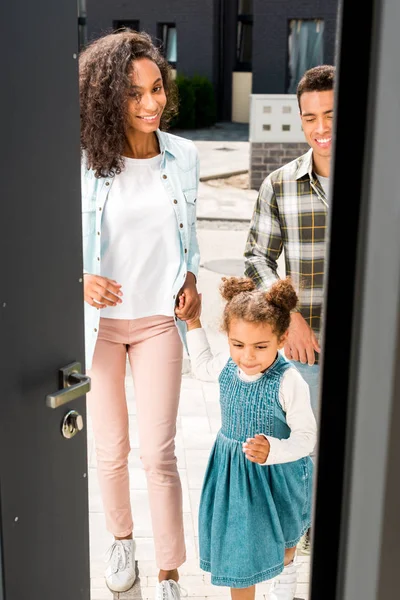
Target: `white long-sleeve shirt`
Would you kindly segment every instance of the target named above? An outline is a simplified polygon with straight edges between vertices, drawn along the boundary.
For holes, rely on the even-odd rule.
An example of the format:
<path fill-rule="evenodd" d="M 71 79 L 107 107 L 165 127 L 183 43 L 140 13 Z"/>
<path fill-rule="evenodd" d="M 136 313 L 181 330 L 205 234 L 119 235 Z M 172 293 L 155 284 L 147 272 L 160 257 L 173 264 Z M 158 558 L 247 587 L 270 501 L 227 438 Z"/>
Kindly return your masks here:
<path fill-rule="evenodd" d="M 311 407 L 309 387 L 298 371 L 293 367 L 289 367 L 282 377 L 279 393 L 279 398 L 282 408 L 286 414 L 286 420 L 291 432 L 288 439 L 280 439 L 260 433 L 267 438 L 270 444 L 270 452 L 265 465 L 279 464 L 294 461 L 309 455 L 315 447 L 317 435 L 317 427 L 314 415 Z M 230 356 L 228 347 L 226 352 L 213 355 L 203 328 L 188 331 L 187 340 L 193 373 L 200 380 L 212 382 L 217 381 Z M 253 381 L 262 376 L 262 373 L 252 376 L 248 376 L 238 368 L 238 376 L 245 381 Z"/>

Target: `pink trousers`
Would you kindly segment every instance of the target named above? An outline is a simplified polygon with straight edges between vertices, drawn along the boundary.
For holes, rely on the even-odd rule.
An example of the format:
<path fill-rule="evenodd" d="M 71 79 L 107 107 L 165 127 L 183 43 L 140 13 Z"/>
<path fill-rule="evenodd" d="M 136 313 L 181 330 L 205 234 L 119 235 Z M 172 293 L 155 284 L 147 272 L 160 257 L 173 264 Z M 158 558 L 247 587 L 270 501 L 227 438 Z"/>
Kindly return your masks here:
<path fill-rule="evenodd" d="M 130 450 L 127 407 L 125 389 L 126 355 L 128 355 L 132 371 L 136 404 L 141 459 L 146 472 L 157 564 L 160 569 L 169 570 L 177 568 L 185 561 L 185 549 L 182 510 L 182 494 L 175 453 L 176 422 L 180 391 L 183 348 L 173 317 L 155 316 L 136 320 L 101 319 L 92 368 L 89 372 L 92 382 L 91 391 L 88 395 L 88 406 L 92 421 L 97 455 L 98 475 L 108 530 L 116 537 L 125 537 L 133 531 L 129 484 L 128 457 Z"/>

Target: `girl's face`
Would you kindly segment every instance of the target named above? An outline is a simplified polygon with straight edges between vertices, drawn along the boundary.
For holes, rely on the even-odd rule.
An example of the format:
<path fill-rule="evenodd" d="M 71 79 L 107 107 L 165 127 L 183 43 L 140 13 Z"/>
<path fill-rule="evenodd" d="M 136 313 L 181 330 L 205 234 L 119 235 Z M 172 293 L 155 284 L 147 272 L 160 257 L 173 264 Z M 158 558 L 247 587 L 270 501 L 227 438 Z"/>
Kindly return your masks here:
<path fill-rule="evenodd" d="M 239 319 L 233 319 L 230 323 L 228 335 L 231 356 L 233 360 L 244 373 L 248 375 L 255 375 L 264 371 L 272 365 L 276 358 L 278 350 L 284 346 L 287 335 L 286 333 L 280 340 L 273 331 L 270 325 L 266 323 L 254 323 Z"/>
<path fill-rule="evenodd" d="M 128 94 L 127 113 L 128 128 L 145 133 L 151 133 L 159 129 L 161 117 L 167 102 L 161 73 L 158 66 L 152 61 L 146 58 L 142 58 L 134 61 L 131 76 L 131 86 Z"/>

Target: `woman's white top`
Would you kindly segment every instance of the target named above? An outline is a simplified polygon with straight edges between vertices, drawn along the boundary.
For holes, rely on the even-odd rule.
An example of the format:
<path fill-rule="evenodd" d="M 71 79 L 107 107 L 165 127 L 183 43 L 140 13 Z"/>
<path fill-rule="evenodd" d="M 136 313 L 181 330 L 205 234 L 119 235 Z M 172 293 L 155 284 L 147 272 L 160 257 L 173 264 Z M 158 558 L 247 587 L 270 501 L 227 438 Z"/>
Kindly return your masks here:
<path fill-rule="evenodd" d="M 294 367 L 290 367 L 285 372 L 282 378 L 279 394 L 279 399 L 286 416 L 286 421 L 291 431 L 289 439 L 280 439 L 265 435 L 270 444 L 270 452 L 265 465 L 269 465 L 290 462 L 294 461 L 309 455 L 315 447 L 317 435 L 317 427 L 314 415 L 311 407 L 309 387 L 298 371 Z M 193 373 L 199 379 L 206 381 L 217 381 L 230 356 L 229 349 L 225 352 L 213 355 L 210 348 L 204 329 L 198 328 L 188 332 L 187 339 Z M 238 375 L 244 381 L 254 381 L 261 377 L 262 373 L 250 376 L 245 374 L 238 367 Z"/>
<path fill-rule="evenodd" d="M 114 280 L 122 286 L 122 303 L 114 307 L 107 307 L 101 310 L 101 317 L 120 319 L 134 319 L 156 315 L 173 316 L 171 293 L 180 267 L 180 238 L 175 213 L 161 181 L 160 169 L 162 157 L 159 155 L 149 159 L 133 159 L 124 157 L 125 167 L 121 173 L 116 175 L 105 206 L 102 220 L 101 275 Z"/>

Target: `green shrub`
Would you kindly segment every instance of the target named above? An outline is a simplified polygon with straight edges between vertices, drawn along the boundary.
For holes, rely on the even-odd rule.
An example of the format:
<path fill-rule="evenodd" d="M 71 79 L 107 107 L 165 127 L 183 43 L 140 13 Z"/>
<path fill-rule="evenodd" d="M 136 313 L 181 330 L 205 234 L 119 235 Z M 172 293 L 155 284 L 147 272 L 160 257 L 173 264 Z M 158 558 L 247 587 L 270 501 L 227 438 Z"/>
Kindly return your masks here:
<path fill-rule="evenodd" d="M 200 128 L 209 127 L 215 124 L 216 120 L 216 103 L 214 89 L 210 81 L 205 77 L 198 75 L 192 77 L 192 83 L 195 94 L 195 106 L 196 128 Z"/>
<path fill-rule="evenodd" d="M 176 80 L 176 84 L 178 89 L 179 103 L 178 115 L 173 120 L 171 123 L 171 128 L 184 129 L 193 129 L 196 125 L 195 102 L 196 102 L 195 93 L 191 80 L 191 79 L 183 75 L 177 75 Z"/>
<path fill-rule="evenodd" d="M 214 89 L 210 81 L 205 77 L 197 75 L 190 78 L 183 75 L 177 75 L 176 79 L 176 83 L 178 90 L 179 104 L 178 115 L 171 121 L 171 128 L 182 129 L 189 129 L 210 127 L 215 124 L 217 115 Z"/>

